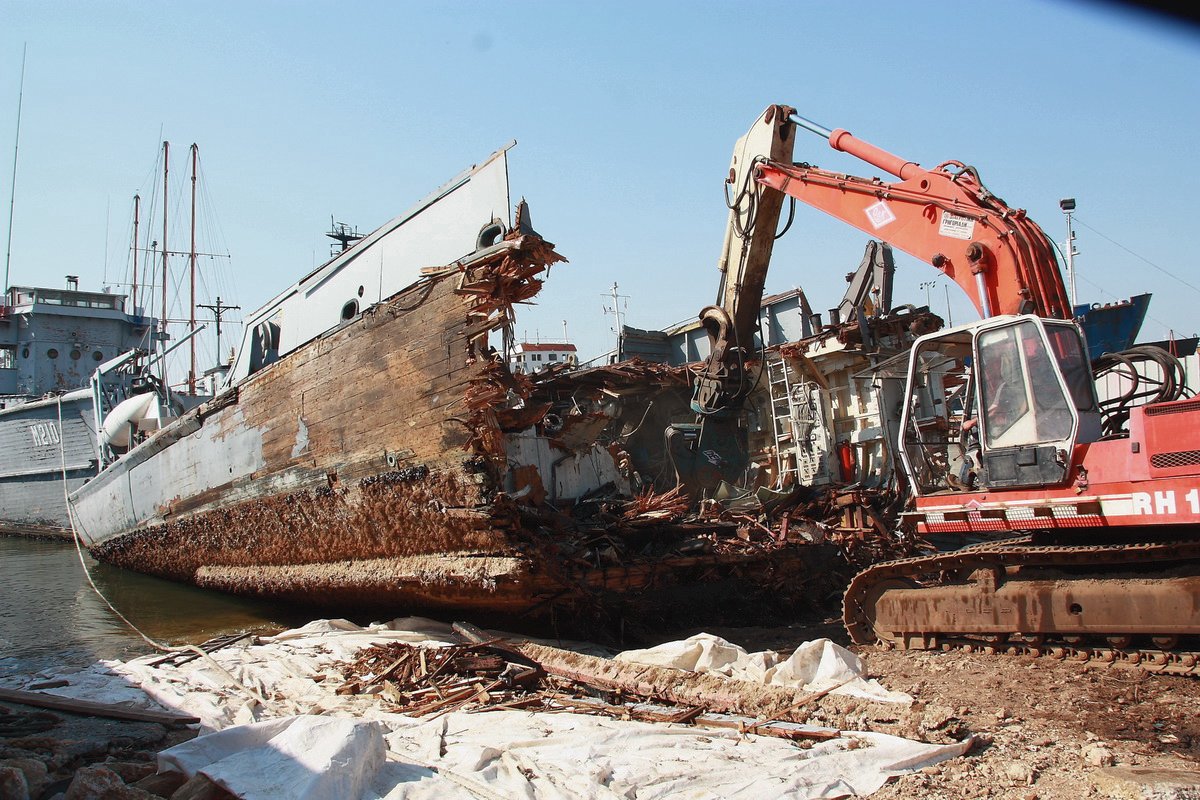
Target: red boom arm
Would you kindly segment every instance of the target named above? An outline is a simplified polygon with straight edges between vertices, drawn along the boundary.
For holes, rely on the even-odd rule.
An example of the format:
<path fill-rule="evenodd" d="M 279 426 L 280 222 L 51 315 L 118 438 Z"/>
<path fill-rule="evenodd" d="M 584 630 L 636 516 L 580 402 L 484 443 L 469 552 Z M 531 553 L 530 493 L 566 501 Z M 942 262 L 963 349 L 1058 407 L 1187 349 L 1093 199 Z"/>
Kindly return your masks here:
<path fill-rule="evenodd" d="M 983 317 L 999 314 L 1032 313 L 1047 318 L 1070 319 L 1073 315 L 1053 248 L 1045 232 L 1020 209 L 1012 209 L 986 189 L 973 169 L 951 161 L 929 171 L 858 139 L 842 129 L 829 133 L 830 146 L 857 157 L 902 179 L 895 183 L 840 174 L 808 166 L 797 166 L 771 161 L 760 162 L 754 175 L 757 182 L 822 210 L 934 266 L 962 287 Z"/>

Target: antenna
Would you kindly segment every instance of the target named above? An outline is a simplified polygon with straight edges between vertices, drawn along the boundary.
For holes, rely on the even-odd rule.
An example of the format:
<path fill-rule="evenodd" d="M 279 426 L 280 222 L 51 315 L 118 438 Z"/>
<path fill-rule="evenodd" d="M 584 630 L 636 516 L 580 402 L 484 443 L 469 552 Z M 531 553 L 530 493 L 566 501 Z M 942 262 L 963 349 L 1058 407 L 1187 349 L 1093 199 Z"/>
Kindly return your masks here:
<path fill-rule="evenodd" d="M 20 77 L 17 115 L 16 132 L 14 147 L 10 201 L 10 210 L 8 222 L 4 289 L 6 293 L 9 286 L 9 272 L 11 257 L 12 228 L 15 203 L 15 190 L 16 182 L 21 119 L 23 99 L 23 86 L 25 70 L 27 43 L 23 47 L 21 73 Z"/>
<path fill-rule="evenodd" d="M 227 311 L 240 309 L 240 306 L 234 305 L 223 305 L 219 295 L 214 304 L 198 304 L 198 307 L 208 309 L 212 311 L 215 319 L 216 337 L 216 356 L 218 360 L 217 366 L 221 366 L 220 362 L 221 354 L 221 325 L 223 314 Z"/>
<path fill-rule="evenodd" d="M 613 314 L 615 319 L 615 326 L 614 331 L 617 336 L 617 347 L 619 353 L 621 342 L 622 318 L 621 299 L 625 300 L 625 311 L 627 311 L 628 302 L 628 296 L 618 294 L 618 284 L 614 282 L 612 286 L 610 294 L 603 295 L 612 298 L 612 307 L 603 307 L 604 314 Z"/>
<path fill-rule="evenodd" d="M 331 214 L 331 230 L 325 235 L 339 243 L 331 246 L 331 256 L 335 256 L 349 249 L 355 243 L 365 237 L 358 233 L 357 228 L 344 223 L 335 222 Z"/>

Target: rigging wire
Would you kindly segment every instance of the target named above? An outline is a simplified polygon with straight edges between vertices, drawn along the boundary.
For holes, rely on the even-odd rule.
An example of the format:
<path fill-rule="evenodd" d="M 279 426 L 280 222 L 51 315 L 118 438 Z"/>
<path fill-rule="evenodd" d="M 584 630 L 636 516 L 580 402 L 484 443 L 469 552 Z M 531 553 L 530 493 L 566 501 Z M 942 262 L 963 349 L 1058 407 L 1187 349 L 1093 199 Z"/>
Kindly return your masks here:
<path fill-rule="evenodd" d="M 1162 267 L 1145 257 L 1139 254 L 1122 244 L 1112 239 L 1086 223 L 1076 215 L 1072 219 L 1102 238 L 1171 278 L 1193 290 L 1200 293 L 1200 288 L 1195 285 Z"/>

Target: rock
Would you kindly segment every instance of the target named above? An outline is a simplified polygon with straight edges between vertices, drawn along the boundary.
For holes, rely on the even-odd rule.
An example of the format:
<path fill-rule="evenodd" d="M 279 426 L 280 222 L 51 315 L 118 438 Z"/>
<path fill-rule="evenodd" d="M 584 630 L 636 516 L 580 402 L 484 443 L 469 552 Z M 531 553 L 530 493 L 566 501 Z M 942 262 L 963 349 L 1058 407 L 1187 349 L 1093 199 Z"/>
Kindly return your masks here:
<path fill-rule="evenodd" d="M 949 707 L 945 706 L 934 705 L 927 708 L 922 717 L 921 724 L 926 730 L 936 730 L 945 727 L 956 718 L 955 710 Z"/>
<path fill-rule="evenodd" d="M 1200 800 L 1200 772 L 1190 770 L 1120 767 L 1106 766 L 1091 773 L 1091 780 L 1096 789 L 1108 797 L 1132 800 Z"/>
<path fill-rule="evenodd" d="M 0 762 L 0 767 L 12 767 L 23 773 L 30 797 L 37 798 L 42 794 L 48 783 L 48 771 L 46 765 L 40 760 L 33 758 L 7 758 Z M 1 789 L 0 797 L 7 797 Z"/>
<path fill-rule="evenodd" d="M 176 792 L 171 795 L 171 800 L 225 800 L 236 797 L 225 790 L 202 774 L 197 774 L 181 786 Z"/>
<path fill-rule="evenodd" d="M 133 784 L 158 772 L 156 763 L 148 761 L 109 761 L 102 765 L 117 774 L 126 784 Z"/>
<path fill-rule="evenodd" d="M 1021 762 L 1012 762 L 1004 765 L 1004 775 L 1009 780 L 1012 785 L 1032 785 L 1036 777 L 1036 773 L 1032 766 Z"/>
<path fill-rule="evenodd" d="M 116 773 L 99 764 L 78 770 L 65 795 L 64 800 L 157 800 L 156 796 L 139 788 L 127 786 Z"/>
<path fill-rule="evenodd" d="M 171 771 L 148 776 L 138 781 L 134 786 L 161 797 L 169 797 L 183 785 L 187 779 L 183 773 Z"/>
<path fill-rule="evenodd" d="M 0 798 L 7 800 L 30 800 L 29 786 L 23 772 L 18 768 L 11 766 L 0 767 Z"/>
<path fill-rule="evenodd" d="M 1099 744 L 1088 744 L 1083 747 L 1081 753 L 1083 759 L 1088 765 L 1099 767 L 1111 766 L 1114 762 L 1114 757 L 1112 752 L 1107 748 Z"/>

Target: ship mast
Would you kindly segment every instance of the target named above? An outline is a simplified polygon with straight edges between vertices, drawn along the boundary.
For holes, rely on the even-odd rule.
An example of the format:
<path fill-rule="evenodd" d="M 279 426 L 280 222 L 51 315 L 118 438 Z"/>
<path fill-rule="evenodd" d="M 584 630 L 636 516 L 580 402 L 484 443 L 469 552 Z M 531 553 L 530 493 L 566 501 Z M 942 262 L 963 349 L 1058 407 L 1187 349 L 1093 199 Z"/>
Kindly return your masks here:
<path fill-rule="evenodd" d="M 163 141 L 163 225 L 162 248 L 162 299 L 160 328 L 164 345 L 167 337 L 168 317 L 168 304 L 167 289 L 169 276 L 167 235 L 168 231 L 168 184 L 169 162 L 169 142 Z M 164 388 L 168 388 L 168 381 L 166 359 L 161 358 L 161 380 Z"/>
<path fill-rule="evenodd" d="M 133 239 L 132 285 L 131 295 L 132 303 L 132 314 L 137 316 L 138 298 L 138 262 L 139 240 L 140 208 L 140 195 L 135 193 L 134 202 Z"/>
<path fill-rule="evenodd" d="M 23 97 L 23 89 L 27 44 L 23 48 L 17 112 L 16 133 L 14 144 L 14 149 L 10 198 L 10 211 L 8 221 L 4 289 L 6 293 L 9 286 L 9 271 L 11 256 L 12 229 L 15 203 L 15 191 L 17 171 L 20 128 Z"/>
<path fill-rule="evenodd" d="M 165 334 L 167 330 L 168 305 L 167 290 L 169 269 L 168 264 L 168 184 L 169 162 L 169 142 L 163 141 L 163 224 L 162 247 L 162 305 L 161 331 Z"/>
<path fill-rule="evenodd" d="M 196 346 L 195 342 L 196 322 L 196 245 L 195 241 L 196 227 L 196 194 L 198 147 L 194 142 L 191 146 L 191 204 L 189 265 L 190 277 L 190 306 L 189 331 L 192 335 L 190 341 L 190 366 L 188 378 L 188 394 L 194 396 L 196 392 Z"/>

